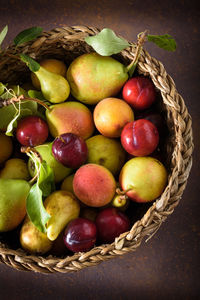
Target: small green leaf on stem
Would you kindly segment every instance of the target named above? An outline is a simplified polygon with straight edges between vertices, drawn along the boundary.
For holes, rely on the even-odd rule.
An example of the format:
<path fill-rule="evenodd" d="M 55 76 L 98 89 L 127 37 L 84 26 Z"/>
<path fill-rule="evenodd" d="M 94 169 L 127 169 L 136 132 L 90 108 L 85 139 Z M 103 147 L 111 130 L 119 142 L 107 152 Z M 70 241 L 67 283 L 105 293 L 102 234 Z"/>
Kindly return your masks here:
<path fill-rule="evenodd" d="M 35 226 L 42 232 L 46 232 L 46 226 L 45 226 L 47 222 L 50 218 L 51 217 L 46 211 L 43 204 L 43 197 L 47 197 L 50 194 L 55 190 L 54 175 L 53 171 L 49 165 L 44 160 L 41 162 L 34 153 L 29 153 L 30 158 L 32 159 L 35 164 L 36 170 L 38 170 L 37 182 L 33 185 L 29 193 L 27 200 L 27 206 L 26 204 L 27 213 L 30 219 Z"/>
<path fill-rule="evenodd" d="M 20 57 L 22 61 L 26 63 L 29 68 L 32 72 L 37 72 L 39 70 L 40 66 L 40 64 L 38 63 L 33 59 L 27 55 L 23 54 L 20 54 Z"/>
<path fill-rule="evenodd" d="M 45 162 L 47 161 L 42 161 L 40 169 L 40 174 L 38 180 L 38 184 L 40 188 L 42 191 L 43 196 L 46 197 L 53 191 L 55 190 L 54 178 L 54 174 L 52 168 Z"/>
<path fill-rule="evenodd" d="M 40 100 L 45 101 L 45 99 L 41 91 L 33 90 L 29 90 L 28 92 L 28 96 L 31 98 L 36 98 Z"/>
<path fill-rule="evenodd" d="M 9 136 L 13 136 L 13 129 L 17 127 L 17 121 L 20 116 L 21 112 L 21 103 L 19 100 L 19 104 L 18 108 L 14 107 L 16 108 L 16 112 L 14 117 L 8 125 L 7 128 L 6 135 Z"/>
<path fill-rule="evenodd" d="M 1 45 L 7 34 L 8 30 L 8 26 L 6 25 L 0 33 L 0 45 Z"/>
<path fill-rule="evenodd" d="M 130 44 L 124 39 L 116 36 L 116 34 L 112 30 L 108 28 L 104 28 L 101 32 L 94 36 L 89 36 L 85 38 L 85 40 L 88 45 L 92 46 L 95 51 L 99 54 L 103 56 L 108 56 L 119 53 L 121 51 L 126 48 L 130 46 Z"/>
<path fill-rule="evenodd" d="M 46 211 L 43 205 L 42 192 L 42 191 L 39 186 L 38 182 L 36 182 L 31 188 L 28 196 L 26 202 L 26 207 L 27 213 L 31 221 L 40 231 L 44 233 L 46 232 L 46 228 L 45 226 L 47 222 L 50 218 L 51 217 Z"/>
<path fill-rule="evenodd" d="M 6 85 L 4 85 L 1 81 L 0 84 L 0 96 L 3 94 L 6 87 Z"/>
<path fill-rule="evenodd" d="M 154 43 L 161 48 L 166 50 L 169 51 L 175 51 L 176 49 L 176 42 L 174 38 L 170 35 L 169 34 L 161 35 L 149 35 L 149 34 L 147 35 L 148 41 L 149 41 Z"/>
<path fill-rule="evenodd" d="M 16 46 L 22 44 L 26 42 L 28 42 L 36 38 L 42 33 L 43 29 L 44 28 L 38 27 L 33 27 L 29 28 L 25 30 L 24 30 L 17 35 L 14 39 L 14 43 Z"/>

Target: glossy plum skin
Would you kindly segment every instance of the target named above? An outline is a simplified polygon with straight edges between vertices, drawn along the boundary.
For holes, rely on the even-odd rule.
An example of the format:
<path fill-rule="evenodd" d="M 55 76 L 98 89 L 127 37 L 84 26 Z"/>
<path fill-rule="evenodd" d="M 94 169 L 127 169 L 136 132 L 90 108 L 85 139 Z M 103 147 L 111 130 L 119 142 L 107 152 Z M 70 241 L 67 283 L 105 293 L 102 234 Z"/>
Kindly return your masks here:
<path fill-rule="evenodd" d="M 77 168 L 81 166 L 85 162 L 87 158 L 88 152 L 87 146 L 84 140 L 80 137 L 74 134 L 70 133 L 64 133 L 57 137 L 54 141 L 52 147 L 52 152 L 55 159 L 65 166 L 71 168 Z"/>
<path fill-rule="evenodd" d="M 124 149 L 130 154 L 136 156 L 146 156 L 150 154 L 157 148 L 159 141 L 159 134 L 157 129 L 153 123 L 145 119 L 139 119 L 139 120 L 132 122 L 128 122 L 123 129 L 121 136 L 121 143 Z"/>
<path fill-rule="evenodd" d="M 96 241 L 97 231 L 97 229 L 95 223 L 87 219 L 83 218 L 78 218 L 71 221 L 66 228 L 64 234 L 64 242 L 66 247 L 73 252 L 77 252 L 82 251 L 84 252 L 90 250 L 94 245 Z"/>
<path fill-rule="evenodd" d="M 123 88 L 122 93 L 123 99 L 129 104 L 136 110 L 143 110 L 148 108 L 155 102 L 156 96 L 156 92 L 153 84 L 149 78 L 140 76 L 129 79 L 126 83 Z"/>
<path fill-rule="evenodd" d="M 166 125 L 163 118 L 160 113 L 152 111 L 153 110 L 146 110 L 148 111 L 140 112 L 140 114 L 136 116 L 136 119 L 144 119 L 148 120 L 153 123 L 156 127 L 158 131 L 160 136 L 165 135 L 165 134 L 167 130 Z"/>
<path fill-rule="evenodd" d="M 130 228 L 130 221 L 126 215 L 122 212 L 112 207 L 108 207 L 110 208 L 106 208 L 99 212 L 97 216 L 95 221 L 97 228 L 97 236 L 99 241 L 103 243 L 112 243 L 116 237 L 117 237 L 122 233 L 128 231 Z"/>
<path fill-rule="evenodd" d="M 18 124 L 16 131 L 16 137 L 17 139 L 20 143 L 21 144 L 25 146 L 29 146 L 33 147 L 42 144 L 47 140 L 49 132 L 47 123 L 41 118 L 37 116 L 27 116 L 19 121 Z"/>

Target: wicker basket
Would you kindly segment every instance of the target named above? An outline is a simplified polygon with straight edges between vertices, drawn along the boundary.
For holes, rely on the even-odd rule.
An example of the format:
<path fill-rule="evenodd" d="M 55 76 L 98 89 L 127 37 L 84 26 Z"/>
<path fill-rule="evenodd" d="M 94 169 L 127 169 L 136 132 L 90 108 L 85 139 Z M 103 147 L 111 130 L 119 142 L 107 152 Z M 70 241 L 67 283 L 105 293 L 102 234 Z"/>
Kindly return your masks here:
<path fill-rule="evenodd" d="M 155 233 L 178 204 L 186 185 L 187 180 L 192 164 L 192 156 L 193 146 L 191 122 L 191 118 L 189 114 L 182 98 L 178 93 L 173 80 L 166 72 L 162 63 L 149 55 L 149 53 L 143 50 L 138 65 L 138 73 L 150 76 L 155 86 L 160 94 L 160 108 L 165 112 L 167 125 L 170 133 L 167 141 L 166 154 L 169 174 L 168 179 L 168 184 L 160 198 L 150 204 L 142 214 L 141 219 L 133 221 L 133 225 L 130 231 L 120 235 L 112 244 L 98 246 L 85 253 L 77 253 L 72 256 L 68 256 L 60 258 L 51 256 L 40 256 L 30 255 L 21 249 L 14 249 L 5 241 L 0 242 L 0 261 L 18 270 L 26 270 L 44 273 L 49 273 L 60 272 L 64 273 L 99 264 L 100 262 L 131 251 L 135 251 L 140 245 L 143 239 L 148 239 Z M 57 28 L 48 32 L 44 32 L 40 37 L 33 41 L 24 44 L 16 50 L 14 46 L 9 46 L 1 57 L 0 66 L 0 81 L 4 82 L 19 83 L 25 80 L 28 75 L 28 69 L 23 63 L 15 59 L 12 55 L 18 52 L 25 53 L 38 60 L 49 57 L 52 57 L 64 60 L 67 65 L 76 57 L 86 52 L 91 52 L 92 50 L 84 41 L 84 37 L 98 33 L 98 29 L 92 27 L 77 26 L 67 27 Z M 133 59 L 135 52 L 135 47 L 134 45 L 115 57 L 127 65 Z"/>

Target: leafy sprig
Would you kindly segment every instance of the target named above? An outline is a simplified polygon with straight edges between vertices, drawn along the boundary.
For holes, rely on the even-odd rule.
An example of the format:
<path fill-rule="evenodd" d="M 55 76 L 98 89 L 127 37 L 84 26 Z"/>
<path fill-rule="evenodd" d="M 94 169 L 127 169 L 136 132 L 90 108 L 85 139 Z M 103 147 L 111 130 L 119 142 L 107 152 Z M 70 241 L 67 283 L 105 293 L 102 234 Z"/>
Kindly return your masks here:
<path fill-rule="evenodd" d="M 51 216 L 47 212 L 44 207 L 43 202 L 43 197 L 46 197 L 52 193 L 55 189 L 54 179 L 54 175 L 53 171 L 49 165 L 45 161 L 41 159 L 41 157 L 36 154 L 35 150 L 29 148 L 25 151 L 34 164 L 36 172 L 35 180 L 36 177 L 36 181 L 31 188 L 26 201 L 26 207 L 27 213 L 31 221 L 41 232 L 46 233 L 46 224 Z"/>
<path fill-rule="evenodd" d="M 42 33 L 43 29 L 42 27 L 32 27 L 27 29 L 26 29 L 20 32 L 14 39 L 14 44 L 17 46 L 22 44 L 26 42 L 28 42 L 36 38 Z"/>
<path fill-rule="evenodd" d="M 8 30 L 8 26 L 6 25 L 0 33 L 0 47 L 5 38 L 7 34 Z M 1 50 L 1 46 L 0 48 Z"/>
<path fill-rule="evenodd" d="M 101 32 L 96 35 L 86 37 L 85 40 L 88 45 L 92 46 L 94 50 L 98 53 L 103 56 L 108 56 L 119 53 L 121 51 L 132 45 L 132 44 L 123 38 L 118 37 L 114 32 L 114 31 L 108 28 L 104 28 Z M 146 34 L 147 38 L 148 41 L 154 43 L 161 48 L 168 51 L 175 51 L 176 49 L 176 44 L 175 40 L 172 36 L 167 34 L 163 35 L 154 35 Z M 143 33 L 139 34 L 140 35 Z"/>
<path fill-rule="evenodd" d="M 103 56 L 110 56 L 118 53 L 130 46 L 133 46 L 129 42 L 124 39 L 119 37 L 109 28 L 105 28 L 98 34 L 93 36 L 89 36 L 85 38 L 86 43 L 92 47 L 99 54 Z M 128 71 L 130 78 L 134 72 L 140 56 L 143 45 L 145 41 L 153 42 L 154 43 L 161 48 L 168 51 L 176 51 L 176 42 L 171 35 L 166 34 L 164 35 L 151 35 L 144 31 L 138 35 L 136 50 L 134 59 L 127 68 L 127 73 Z"/>

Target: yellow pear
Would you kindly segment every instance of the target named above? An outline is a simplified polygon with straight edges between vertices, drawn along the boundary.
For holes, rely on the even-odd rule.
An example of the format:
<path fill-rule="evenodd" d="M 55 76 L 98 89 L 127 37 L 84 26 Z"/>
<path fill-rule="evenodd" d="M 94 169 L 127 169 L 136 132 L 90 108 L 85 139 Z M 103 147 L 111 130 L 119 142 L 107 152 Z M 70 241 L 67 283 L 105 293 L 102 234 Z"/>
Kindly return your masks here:
<path fill-rule="evenodd" d="M 26 162 L 22 159 L 17 158 L 14 158 L 7 160 L 4 167 L 1 171 L 0 174 L 0 178 L 11 179 L 20 179 L 29 180 L 30 177 L 28 169 Z"/>
<path fill-rule="evenodd" d="M 52 103 L 60 103 L 65 101 L 68 97 L 70 93 L 70 87 L 68 81 L 62 76 L 58 74 L 50 72 L 41 66 L 40 66 L 39 70 L 35 73 L 40 82 L 41 88 L 42 93 L 46 100 L 50 101 Z"/>
<path fill-rule="evenodd" d="M 28 217 L 27 215 L 22 226 L 20 233 L 20 241 L 22 248 L 31 253 L 36 254 L 43 254 L 47 252 L 51 249 L 53 242 L 48 239 L 46 234 L 38 230 L 36 226 L 32 223 Z"/>
<path fill-rule="evenodd" d="M 80 206 L 78 201 L 73 194 L 67 191 L 61 190 L 59 190 L 54 192 L 49 196 L 45 199 L 44 204 L 47 213 L 51 215 L 51 217 L 47 223 L 46 227 L 47 229 L 47 236 L 50 240 L 54 241 L 70 221 L 78 217 L 80 212 Z"/>

